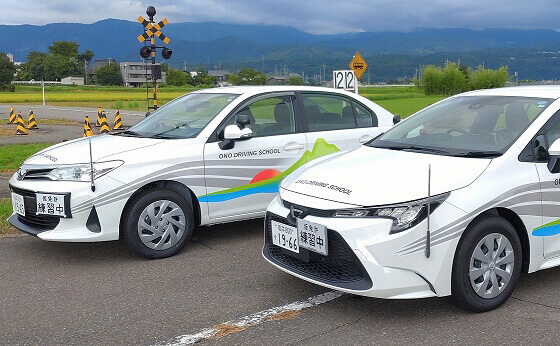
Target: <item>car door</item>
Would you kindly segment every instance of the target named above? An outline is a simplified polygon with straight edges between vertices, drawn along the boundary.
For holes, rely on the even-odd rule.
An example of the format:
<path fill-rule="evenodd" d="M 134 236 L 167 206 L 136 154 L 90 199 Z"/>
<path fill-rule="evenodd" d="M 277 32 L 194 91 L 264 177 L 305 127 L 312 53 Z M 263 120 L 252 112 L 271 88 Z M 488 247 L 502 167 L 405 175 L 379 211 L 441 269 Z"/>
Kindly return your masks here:
<path fill-rule="evenodd" d="M 549 156 L 547 151 L 550 146 L 555 140 L 560 138 L 560 112 L 557 112 L 539 133 L 533 143 L 535 160 L 540 182 L 540 186 L 542 209 L 542 226 L 532 231 L 533 235 L 543 237 L 544 258 L 552 258 L 560 255 L 560 172 L 555 172 L 549 163 Z"/>
<path fill-rule="evenodd" d="M 294 106 L 295 95 L 291 91 L 257 96 L 243 103 L 233 112 L 217 130 L 217 140 L 206 143 L 204 149 L 205 180 L 207 191 L 206 195 L 199 197 L 200 203 L 207 203 L 210 219 L 226 218 L 230 220 L 241 219 L 264 212 L 267 206 L 277 193 L 279 181 L 296 167 L 302 164 L 301 160 L 307 148 L 306 137 L 301 131 L 301 122 Z M 238 114 L 248 115 L 250 121 L 248 126 L 253 131 L 253 138 L 235 141 L 232 149 L 221 149 L 219 144 L 223 138 L 223 129 L 228 125 L 234 124 Z"/>
<path fill-rule="evenodd" d="M 306 129 L 307 144 L 312 154 L 325 149 L 329 151 L 344 151 L 354 149 L 381 133 L 375 113 L 349 97 L 330 93 L 299 93 L 298 98 Z M 310 155 L 311 159 L 317 155 Z"/>

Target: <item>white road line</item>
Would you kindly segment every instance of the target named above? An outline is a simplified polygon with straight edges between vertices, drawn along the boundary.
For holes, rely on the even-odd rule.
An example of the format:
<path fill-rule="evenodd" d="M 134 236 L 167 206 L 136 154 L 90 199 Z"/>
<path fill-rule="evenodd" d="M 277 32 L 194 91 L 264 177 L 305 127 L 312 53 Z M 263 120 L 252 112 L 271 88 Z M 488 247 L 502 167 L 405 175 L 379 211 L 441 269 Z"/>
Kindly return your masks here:
<path fill-rule="evenodd" d="M 311 297 L 304 301 L 295 302 L 285 305 L 258 312 L 233 320 L 221 324 L 241 328 L 245 328 L 263 323 L 270 317 L 277 314 L 288 311 L 298 311 L 325 303 L 341 297 L 344 293 L 336 291 L 330 291 L 323 294 Z M 167 346 L 178 346 L 191 345 L 205 339 L 211 338 L 219 332 L 218 327 L 210 327 L 202 330 L 196 333 L 179 336 L 174 338 L 168 342 L 158 345 Z"/>

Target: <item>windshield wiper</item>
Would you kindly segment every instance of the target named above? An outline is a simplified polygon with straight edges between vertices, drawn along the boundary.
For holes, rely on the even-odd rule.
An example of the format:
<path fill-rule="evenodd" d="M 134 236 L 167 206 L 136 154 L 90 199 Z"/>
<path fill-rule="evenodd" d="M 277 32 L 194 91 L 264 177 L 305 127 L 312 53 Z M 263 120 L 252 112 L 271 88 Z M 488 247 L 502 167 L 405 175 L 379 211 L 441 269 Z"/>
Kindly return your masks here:
<path fill-rule="evenodd" d="M 504 154 L 498 151 L 470 151 L 468 152 L 462 152 L 454 155 L 452 156 L 467 157 L 481 158 L 490 157 L 498 157 Z"/>
<path fill-rule="evenodd" d="M 114 133 L 111 134 L 116 135 L 122 135 L 135 136 L 139 137 L 143 136 L 139 133 L 131 130 L 124 130 L 126 131 L 121 131 Z"/>
<path fill-rule="evenodd" d="M 175 137 L 163 136 L 168 133 L 176 130 L 182 127 L 186 127 L 185 126 L 189 129 L 191 129 L 191 128 L 188 124 L 188 122 L 186 122 L 177 125 L 169 129 L 159 133 L 155 134 L 150 137 L 155 138 L 177 138 Z"/>
<path fill-rule="evenodd" d="M 427 147 L 409 146 L 405 147 L 404 146 L 401 150 L 405 151 L 420 152 L 440 153 L 441 154 L 449 154 L 449 152 L 444 150 Z"/>

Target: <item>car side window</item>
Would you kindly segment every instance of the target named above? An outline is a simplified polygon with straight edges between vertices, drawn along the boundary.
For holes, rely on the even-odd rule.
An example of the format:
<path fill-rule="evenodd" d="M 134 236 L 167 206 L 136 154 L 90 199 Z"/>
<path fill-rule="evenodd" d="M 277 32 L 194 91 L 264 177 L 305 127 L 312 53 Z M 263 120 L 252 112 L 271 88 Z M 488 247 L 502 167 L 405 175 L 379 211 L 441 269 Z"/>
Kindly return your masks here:
<path fill-rule="evenodd" d="M 309 131 L 322 131 L 357 128 L 356 121 L 354 114 L 354 109 L 350 100 L 344 97 L 334 95 L 318 94 L 302 94 L 302 100 Z"/>
<path fill-rule="evenodd" d="M 295 125 L 293 101 L 291 96 L 277 96 L 259 100 L 249 104 L 238 111 L 228 120 L 228 124 L 234 124 L 237 114 L 244 114 L 248 116 L 250 120 L 249 126 L 253 132 L 253 137 L 260 137 L 295 133 Z"/>
<path fill-rule="evenodd" d="M 363 128 L 364 127 L 378 127 L 378 119 L 376 114 L 357 103 L 352 101 L 354 107 L 354 111 L 357 127 Z"/>

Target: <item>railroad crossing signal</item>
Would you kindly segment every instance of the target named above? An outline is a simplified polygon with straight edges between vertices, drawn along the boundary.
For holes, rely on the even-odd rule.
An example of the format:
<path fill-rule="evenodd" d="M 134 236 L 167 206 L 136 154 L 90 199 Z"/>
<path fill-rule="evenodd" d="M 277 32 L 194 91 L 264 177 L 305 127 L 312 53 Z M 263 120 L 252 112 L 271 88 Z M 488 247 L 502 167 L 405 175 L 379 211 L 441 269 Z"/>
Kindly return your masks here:
<path fill-rule="evenodd" d="M 356 75 L 357 78 L 361 78 L 361 77 L 367 68 L 367 64 L 359 52 L 356 52 L 356 53 L 351 61 L 349 65 L 350 69 L 352 69 Z"/>
<path fill-rule="evenodd" d="M 139 16 L 137 20 L 145 27 L 146 31 L 141 35 L 136 38 L 140 41 L 138 42 L 143 42 L 147 39 L 154 35 L 161 39 L 165 44 L 169 43 L 170 39 L 163 34 L 160 30 L 169 23 L 166 17 L 158 23 L 152 26 L 152 23 L 141 16 Z"/>

